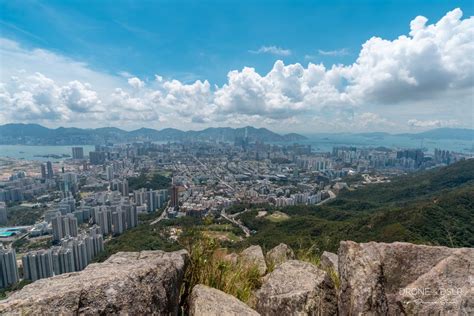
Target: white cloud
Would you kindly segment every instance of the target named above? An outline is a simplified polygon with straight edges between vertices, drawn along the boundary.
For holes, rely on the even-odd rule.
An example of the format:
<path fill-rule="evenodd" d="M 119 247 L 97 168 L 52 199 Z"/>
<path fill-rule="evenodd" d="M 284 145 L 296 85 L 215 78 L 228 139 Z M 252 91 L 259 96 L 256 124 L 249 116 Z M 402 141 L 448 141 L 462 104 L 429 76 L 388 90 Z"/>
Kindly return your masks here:
<path fill-rule="evenodd" d="M 423 120 L 411 119 L 407 122 L 410 127 L 419 128 L 430 128 L 449 127 L 453 127 L 458 125 L 459 123 L 455 120 Z"/>
<path fill-rule="evenodd" d="M 451 125 L 472 126 L 472 110 L 474 70 L 474 17 L 463 19 L 461 10 L 457 9 L 447 13 L 439 22 L 429 25 L 425 17 L 417 17 L 410 23 L 410 33 L 391 40 L 374 37 L 364 43 L 356 61 L 350 65 L 335 65 L 331 67 L 310 63 L 306 67 L 298 63 L 286 65 L 278 59 L 269 73 L 261 74 L 251 67 L 230 71 L 226 83 L 219 87 L 202 80 L 187 83 L 155 75 L 155 80 L 146 82 L 125 72 L 113 76 L 95 71 L 86 64 L 40 49 L 27 50 L 11 40 L 0 40 L 0 55 L 2 62 L 0 77 L 0 122 L 22 121 L 65 122 L 103 125 L 112 120 L 140 126 L 144 122 L 159 121 L 174 127 L 189 128 L 212 124 L 231 125 L 251 124 L 304 131 L 326 128 L 348 130 L 391 129 L 413 127 L 426 128 Z M 253 52 L 288 56 L 292 51 L 269 45 Z M 344 52 L 340 50 L 319 52 L 330 56 Z"/>
<path fill-rule="evenodd" d="M 145 85 L 145 83 L 143 81 L 136 77 L 133 77 L 128 79 L 128 84 L 135 89 L 140 89 L 144 87 Z"/>
<path fill-rule="evenodd" d="M 91 88 L 90 84 L 86 83 L 82 83 L 78 81 L 72 81 L 67 85 L 61 88 L 61 95 L 66 107 L 73 111 L 83 113 L 99 111 L 104 111 L 101 107 L 101 100 L 99 100 L 97 93 L 93 90 Z"/>
<path fill-rule="evenodd" d="M 341 48 L 343 49 L 331 50 L 323 50 L 319 49 L 318 52 L 318 54 L 326 56 L 344 56 L 349 55 L 349 50 L 346 48 Z"/>
<path fill-rule="evenodd" d="M 290 49 L 284 49 L 280 47 L 274 46 L 263 46 L 256 50 L 249 50 L 250 53 L 259 54 L 270 54 L 280 56 L 288 56 L 292 53 Z"/>

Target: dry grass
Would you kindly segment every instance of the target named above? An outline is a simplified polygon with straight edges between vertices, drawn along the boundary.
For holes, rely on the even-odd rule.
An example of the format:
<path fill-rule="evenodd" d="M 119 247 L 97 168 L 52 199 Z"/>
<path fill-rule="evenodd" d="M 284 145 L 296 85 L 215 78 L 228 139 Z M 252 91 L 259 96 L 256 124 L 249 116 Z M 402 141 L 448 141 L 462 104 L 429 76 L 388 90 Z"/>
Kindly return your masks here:
<path fill-rule="evenodd" d="M 198 284 L 203 284 L 220 290 L 236 297 L 240 300 L 247 303 L 250 299 L 254 290 L 260 287 L 261 283 L 258 268 L 238 261 L 234 262 L 226 256 L 227 252 L 220 247 L 218 240 L 209 237 L 197 232 L 192 232 L 180 239 L 181 243 L 188 251 L 190 255 L 190 262 L 185 277 L 185 287 L 183 290 L 184 297 L 187 297 L 194 286 Z"/>

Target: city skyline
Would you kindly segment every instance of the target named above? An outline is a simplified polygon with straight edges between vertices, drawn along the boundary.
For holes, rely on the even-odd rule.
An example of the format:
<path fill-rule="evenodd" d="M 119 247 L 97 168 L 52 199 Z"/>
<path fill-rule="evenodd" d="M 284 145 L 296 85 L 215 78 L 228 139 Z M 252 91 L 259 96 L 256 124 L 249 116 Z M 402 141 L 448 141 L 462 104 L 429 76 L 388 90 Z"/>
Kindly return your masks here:
<path fill-rule="evenodd" d="M 279 133 L 356 132 L 377 131 L 392 132 L 418 132 L 440 127 L 473 128 L 472 112 L 474 65 L 470 56 L 474 55 L 472 4 L 464 1 L 430 3 L 414 2 L 408 6 L 401 2 L 342 4 L 331 6 L 325 2 L 319 4 L 279 2 L 271 6 L 262 2 L 253 5 L 230 2 L 228 6 L 208 3 L 183 2 L 179 4 L 160 3 L 132 5 L 120 1 L 116 8 L 100 11 L 107 5 L 52 2 L 30 2 L 28 6 L 1 1 L 0 96 L 0 123 L 34 123 L 53 128 L 61 126 L 90 128 L 112 126 L 128 130 L 146 127 L 162 130 L 169 127 L 184 130 L 200 130 L 210 127 L 264 127 Z M 142 20 L 127 15 L 130 11 L 138 13 Z M 25 9 L 25 19 L 18 13 Z M 200 21 L 207 16 L 208 25 Z M 301 18 L 303 10 L 309 16 Z M 393 22 L 385 26 L 384 19 Z"/>

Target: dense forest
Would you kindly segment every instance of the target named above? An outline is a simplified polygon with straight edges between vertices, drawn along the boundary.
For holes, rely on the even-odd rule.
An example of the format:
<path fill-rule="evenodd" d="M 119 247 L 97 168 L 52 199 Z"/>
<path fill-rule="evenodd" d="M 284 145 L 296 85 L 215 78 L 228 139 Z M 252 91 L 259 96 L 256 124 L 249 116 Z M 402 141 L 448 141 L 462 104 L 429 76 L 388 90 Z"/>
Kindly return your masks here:
<path fill-rule="evenodd" d="M 155 190 L 162 189 L 168 189 L 171 184 L 171 178 L 162 175 L 158 173 L 152 174 L 150 175 L 146 173 L 142 173 L 137 177 L 132 177 L 128 178 L 129 186 L 130 191 L 137 190 L 143 188 Z"/>

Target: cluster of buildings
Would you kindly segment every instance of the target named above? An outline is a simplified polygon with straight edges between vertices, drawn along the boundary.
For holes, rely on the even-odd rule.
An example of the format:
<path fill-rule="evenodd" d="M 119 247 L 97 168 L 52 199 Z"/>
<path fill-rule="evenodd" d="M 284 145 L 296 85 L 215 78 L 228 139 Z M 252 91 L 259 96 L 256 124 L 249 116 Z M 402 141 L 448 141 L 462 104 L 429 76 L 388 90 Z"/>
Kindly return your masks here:
<path fill-rule="evenodd" d="M 4 182 L 0 182 L 0 201 L 7 202 L 18 202 L 27 200 L 31 200 L 38 196 L 39 196 L 56 187 L 55 181 L 50 179 L 44 181 L 26 176 L 25 172 L 19 172 L 11 176 L 9 180 Z"/>
<path fill-rule="evenodd" d="M 236 203 L 260 205 L 269 204 L 278 207 L 297 205 L 312 205 L 325 202 L 347 186 L 341 179 L 348 175 L 359 173 L 366 175 L 375 171 L 384 174 L 402 173 L 441 164 L 450 164 L 464 157 L 447 151 L 436 150 L 433 157 L 418 149 L 398 150 L 383 148 L 362 148 L 342 146 L 334 147 L 332 152 L 316 152 L 308 145 L 282 145 L 251 142 L 244 136 L 233 143 L 212 141 L 189 141 L 161 144 L 148 142 L 114 145 L 98 145 L 85 157 L 83 147 L 72 147 L 72 158 L 61 162 L 61 166 L 48 162 L 41 165 L 37 172 L 38 176 L 28 176 L 22 172 L 15 173 L 6 181 L 0 183 L 0 223 L 7 223 L 7 208 L 5 202 L 27 201 L 40 202 L 46 208 L 42 219 L 30 228 L 28 238 L 43 238 L 50 233 L 54 245 L 48 249 L 38 249 L 24 254 L 21 261 L 24 279 L 34 280 L 83 269 L 104 248 L 104 239 L 113 238 L 138 225 L 138 213 L 153 213 L 159 209 L 165 209 L 160 219 L 184 216 L 201 217 L 211 214 L 224 217 L 226 209 Z M 19 280 L 19 276 L 14 249 L 0 249 L 1 286 L 5 287 Z M 136 184 L 141 175 L 151 175 L 160 171 L 172 179 L 171 184 L 162 186 L 143 181 Z"/>
<path fill-rule="evenodd" d="M 412 149 L 394 150 L 383 147 L 377 148 L 362 148 L 354 147 L 340 146 L 338 147 L 333 147 L 331 158 L 335 163 L 342 163 L 350 165 L 360 172 L 375 170 L 388 170 L 411 171 L 422 169 L 426 169 L 437 166 L 441 164 L 447 165 L 466 158 L 464 154 L 451 153 L 443 150 L 435 149 L 434 155 L 428 155 L 421 149 Z"/>
<path fill-rule="evenodd" d="M 97 227 L 92 227 L 88 233 L 83 233 L 75 237 L 67 236 L 62 239 L 60 246 L 55 246 L 50 249 L 45 249 L 29 252 L 22 257 L 23 273 L 23 278 L 28 280 L 35 281 L 39 279 L 70 272 L 79 271 L 83 270 L 92 260 L 96 255 L 103 251 L 104 247 L 103 235 L 99 233 L 100 229 Z"/>
<path fill-rule="evenodd" d="M 145 187 L 137 190 L 133 191 L 133 199 L 137 208 L 141 212 L 146 212 L 150 213 L 155 211 L 164 207 L 168 199 L 169 195 L 169 189 L 151 190 L 153 189 L 146 190 Z"/>
<path fill-rule="evenodd" d="M 3 245 L 0 245 L 0 288 L 4 288 L 16 283 L 20 280 L 19 275 L 16 258 L 16 251 L 12 248 L 4 248 Z"/>
<path fill-rule="evenodd" d="M 6 224 L 8 219 L 7 214 L 7 210 L 6 203 L 4 202 L 0 202 L 0 225 L 4 225 Z"/>

